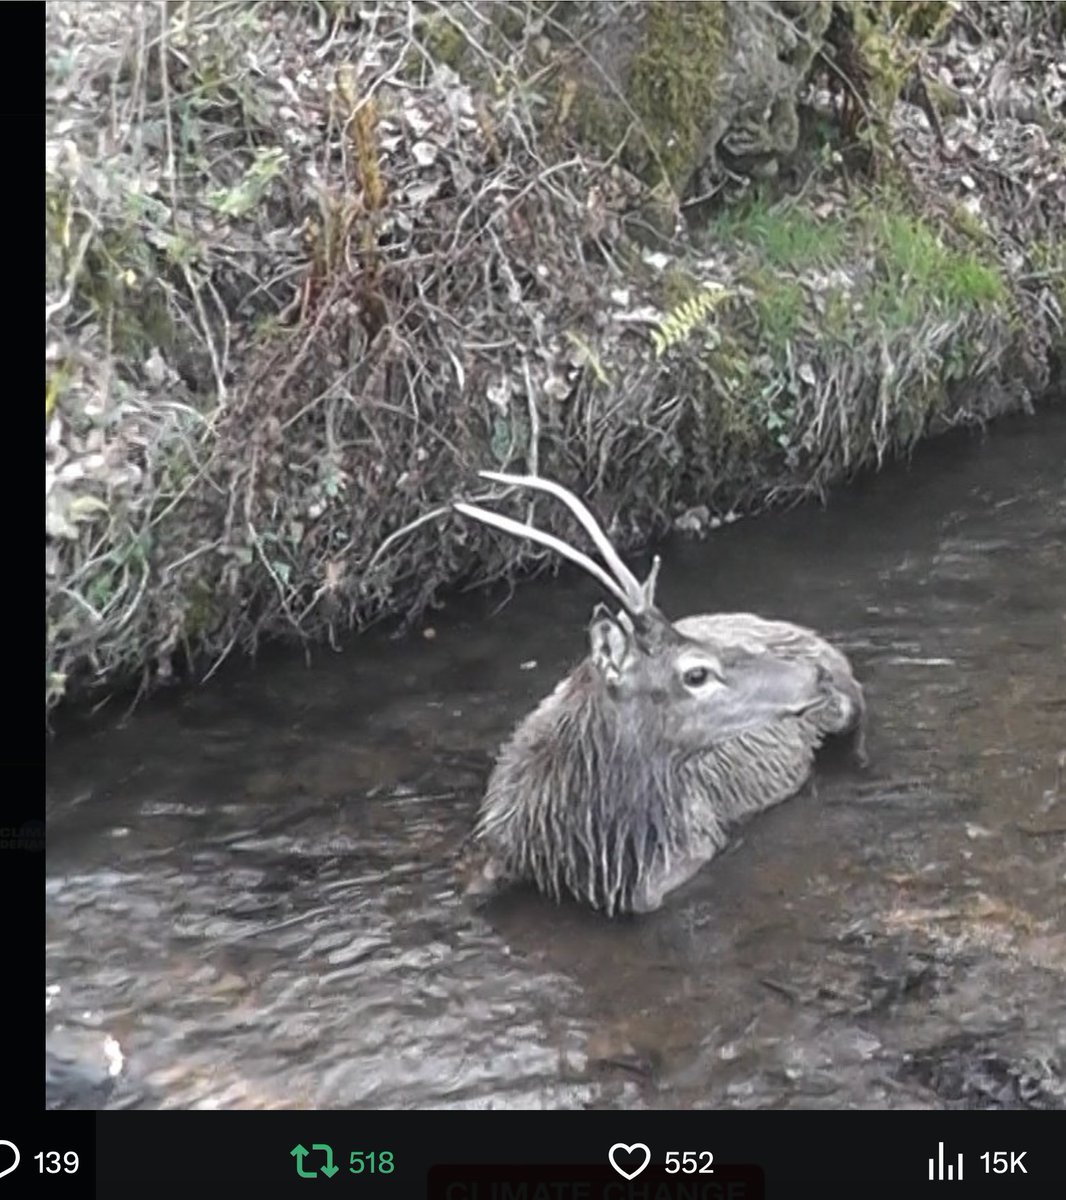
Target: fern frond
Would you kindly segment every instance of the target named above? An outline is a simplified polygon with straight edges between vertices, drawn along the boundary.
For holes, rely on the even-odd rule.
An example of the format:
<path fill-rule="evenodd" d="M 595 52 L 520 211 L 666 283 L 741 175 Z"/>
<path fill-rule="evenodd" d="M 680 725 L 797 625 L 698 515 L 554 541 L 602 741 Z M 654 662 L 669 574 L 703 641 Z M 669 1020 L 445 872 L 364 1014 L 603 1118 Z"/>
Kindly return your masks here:
<path fill-rule="evenodd" d="M 589 367 L 599 383 L 606 386 L 610 385 L 610 378 L 603 368 L 599 358 L 592 346 L 582 337 L 578 334 L 568 330 L 565 335 L 582 357 L 584 365 Z"/>
<path fill-rule="evenodd" d="M 666 351 L 687 339 L 695 329 L 706 321 L 717 306 L 731 295 L 729 291 L 716 285 L 705 285 L 701 290 L 665 315 L 657 328 L 651 332 L 656 357 L 660 358 Z"/>

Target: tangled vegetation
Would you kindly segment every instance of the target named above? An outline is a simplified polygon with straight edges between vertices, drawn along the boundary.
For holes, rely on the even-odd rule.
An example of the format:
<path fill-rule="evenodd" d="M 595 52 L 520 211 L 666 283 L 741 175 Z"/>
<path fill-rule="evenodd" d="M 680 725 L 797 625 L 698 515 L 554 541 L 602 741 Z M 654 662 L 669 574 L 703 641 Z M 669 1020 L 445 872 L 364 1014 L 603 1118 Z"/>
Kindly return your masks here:
<path fill-rule="evenodd" d="M 713 513 L 800 497 L 946 426 L 1025 406 L 1061 378 L 1066 268 L 1062 5 L 922 4 L 904 21 L 891 5 L 828 4 L 795 107 L 798 135 L 771 139 L 774 171 L 745 175 L 723 150 L 711 174 L 681 170 L 669 132 L 639 114 L 655 95 L 672 96 L 662 49 L 634 57 L 639 104 L 618 99 L 663 172 L 645 179 L 571 119 L 574 69 L 589 43 L 575 13 L 607 29 L 616 5 L 202 2 L 49 4 L 46 188 L 46 703 L 162 681 L 187 662 L 209 673 L 236 648 L 252 650 L 263 635 L 329 640 L 390 614 L 414 620 L 448 585 L 485 582 L 540 560 L 538 554 L 453 518 L 449 505 L 486 465 L 551 474 L 590 499 L 623 547 L 675 525 L 700 530 Z M 795 4 L 762 5 L 772 24 L 793 21 Z M 639 227 L 653 208 L 670 216 L 649 238 Z M 662 33 L 672 7 L 651 3 L 650 27 Z M 870 159 L 860 170 L 848 156 L 857 144 Z"/>

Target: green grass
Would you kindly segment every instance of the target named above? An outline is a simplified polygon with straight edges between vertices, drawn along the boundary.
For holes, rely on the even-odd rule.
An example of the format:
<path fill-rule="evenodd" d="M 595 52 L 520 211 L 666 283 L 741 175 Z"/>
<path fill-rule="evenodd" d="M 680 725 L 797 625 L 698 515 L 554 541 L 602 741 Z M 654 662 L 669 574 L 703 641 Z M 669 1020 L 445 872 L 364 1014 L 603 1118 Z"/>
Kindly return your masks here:
<path fill-rule="evenodd" d="M 844 221 L 818 218 L 812 213 L 799 207 L 771 207 L 761 200 L 755 200 L 749 205 L 725 211 L 714 220 L 709 231 L 709 238 L 728 244 L 739 242 L 751 246 L 768 265 L 784 269 L 831 264 L 841 259 L 847 249 L 848 231 Z"/>
<path fill-rule="evenodd" d="M 930 224 L 908 214 L 891 212 L 870 217 L 874 245 L 877 251 L 879 272 L 888 284 L 903 293 L 915 292 L 914 302 L 937 303 L 954 312 L 964 308 L 1003 304 L 1007 299 L 1007 287 L 998 271 L 980 260 L 972 250 L 957 250 L 946 244 Z"/>
<path fill-rule="evenodd" d="M 832 334 L 846 339 L 852 328 L 872 322 L 894 329 L 919 322 L 935 310 L 951 316 L 969 309 L 1008 306 L 1009 293 L 1003 277 L 970 242 L 962 249 L 954 245 L 930 222 L 905 210 L 899 203 L 883 197 L 852 210 L 850 216 L 822 219 L 797 206 L 770 206 L 758 199 L 743 207 L 724 212 L 713 223 L 710 236 L 723 244 L 745 248 L 754 263 L 749 278 L 755 294 L 761 335 L 777 346 L 793 338 L 806 313 Z M 836 291 L 828 293 L 824 313 L 816 317 L 800 280 L 805 269 L 856 265 L 856 289 L 846 294 Z M 863 279 L 861 263 L 870 264 Z"/>
<path fill-rule="evenodd" d="M 757 274 L 753 281 L 756 294 L 756 304 L 762 336 L 778 346 L 790 339 L 796 331 L 807 305 L 805 290 L 799 283 L 783 275 L 765 271 Z"/>
<path fill-rule="evenodd" d="M 912 317 L 914 305 L 937 304 L 953 311 L 969 306 L 1000 305 L 1007 301 L 1007 288 L 999 271 L 982 259 L 972 246 L 960 250 L 948 243 L 931 223 L 882 198 L 875 204 L 871 202 L 849 217 L 818 218 L 807 209 L 785 205 L 771 206 L 761 199 L 718 215 L 708 233 L 717 242 L 750 248 L 760 267 L 785 272 L 846 263 L 870 254 L 874 262 L 874 273 L 887 289 L 908 293 L 902 305 Z M 794 298 L 786 295 L 769 300 L 769 322 L 774 328 L 787 327 L 793 318 Z M 771 280 L 773 273 L 763 272 L 763 281 Z"/>

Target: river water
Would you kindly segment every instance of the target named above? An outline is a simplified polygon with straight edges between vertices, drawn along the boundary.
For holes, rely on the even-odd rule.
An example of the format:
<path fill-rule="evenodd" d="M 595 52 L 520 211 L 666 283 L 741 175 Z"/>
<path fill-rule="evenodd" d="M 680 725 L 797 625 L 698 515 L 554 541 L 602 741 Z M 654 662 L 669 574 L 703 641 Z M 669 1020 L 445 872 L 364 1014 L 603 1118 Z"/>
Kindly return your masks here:
<path fill-rule="evenodd" d="M 813 788 L 739 830 L 729 849 L 652 916 L 615 921 L 521 891 L 476 910 L 454 892 L 451 855 L 471 820 L 495 750 L 514 724 L 580 658 L 596 585 L 575 574 L 529 583 L 502 609 L 498 597 L 464 596 L 431 618 L 435 637 L 367 635 L 339 654 L 280 651 L 144 705 L 121 727 L 99 721 L 65 732 L 49 750 L 47 810 L 47 1087 L 50 1106 L 166 1108 L 295 1107 L 1066 1107 L 1066 413 L 1060 409 L 926 445 L 914 459 L 836 493 L 830 503 L 723 526 L 705 542 L 668 542 L 659 596 L 668 614 L 741 609 L 810 624 L 845 648 L 868 691 L 870 767 L 825 763 Z"/>

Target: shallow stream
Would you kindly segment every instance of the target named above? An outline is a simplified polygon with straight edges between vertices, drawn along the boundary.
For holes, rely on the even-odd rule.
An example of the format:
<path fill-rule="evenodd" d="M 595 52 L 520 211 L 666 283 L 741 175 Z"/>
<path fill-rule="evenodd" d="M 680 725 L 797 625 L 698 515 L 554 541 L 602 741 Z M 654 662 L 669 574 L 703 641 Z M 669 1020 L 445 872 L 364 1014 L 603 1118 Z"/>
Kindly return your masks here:
<path fill-rule="evenodd" d="M 49 1105 L 108 1107 L 1066 1107 L 1066 412 L 1050 410 L 981 435 L 955 435 L 815 506 L 724 526 L 704 542 L 669 542 L 659 596 L 668 614 L 745 609 L 814 626 L 849 652 L 868 694 L 870 768 L 827 764 L 814 788 L 759 818 L 656 915 L 617 922 L 520 892 L 479 911 L 456 896 L 450 867 L 500 741 L 584 652 L 584 625 L 599 593 L 578 574 L 530 583 L 501 609 L 498 597 L 463 596 L 431 618 L 435 637 L 367 635 L 339 654 L 272 651 L 255 664 L 226 666 L 212 682 L 145 703 L 121 728 L 105 721 L 64 733 L 49 750 L 47 807 L 47 1061 Z"/>

